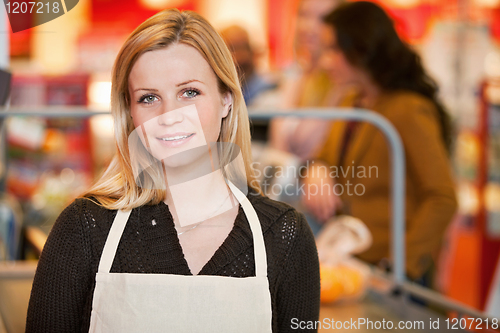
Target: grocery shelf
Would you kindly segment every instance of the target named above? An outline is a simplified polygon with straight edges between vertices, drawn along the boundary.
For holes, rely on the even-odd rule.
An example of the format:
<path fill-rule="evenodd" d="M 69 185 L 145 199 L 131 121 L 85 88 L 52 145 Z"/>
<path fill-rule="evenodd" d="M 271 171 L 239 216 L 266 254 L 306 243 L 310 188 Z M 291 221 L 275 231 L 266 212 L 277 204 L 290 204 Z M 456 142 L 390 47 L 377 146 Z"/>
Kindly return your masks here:
<path fill-rule="evenodd" d="M 54 106 L 52 107 L 9 107 L 11 108 L 0 107 L 0 119 L 15 116 L 29 116 L 49 118 L 61 118 L 65 117 L 76 118 L 86 118 L 99 115 L 111 115 L 110 111 L 97 110 L 91 109 L 84 107 L 72 107 L 66 106 L 62 107 Z"/>

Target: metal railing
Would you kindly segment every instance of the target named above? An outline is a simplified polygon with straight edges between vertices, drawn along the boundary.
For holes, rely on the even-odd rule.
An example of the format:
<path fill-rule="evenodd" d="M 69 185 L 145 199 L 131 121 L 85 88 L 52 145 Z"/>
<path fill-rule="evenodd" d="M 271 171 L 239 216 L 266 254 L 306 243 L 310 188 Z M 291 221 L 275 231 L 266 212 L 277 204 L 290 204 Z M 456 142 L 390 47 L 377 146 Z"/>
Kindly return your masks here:
<path fill-rule="evenodd" d="M 392 229 L 391 248 L 391 252 L 393 260 L 393 282 L 397 285 L 401 285 L 405 280 L 405 246 L 404 242 L 405 238 L 405 158 L 403 146 L 399 135 L 395 128 L 387 119 L 372 111 L 364 109 L 342 108 L 306 108 L 308 109 L 292 110 L 288 112 L 268 112 L 260 109 L 250 113 L 251 120 L 269 120 L 276 117 L 284 117 L 312 118 L 328 120 L 361 121 L 367 122 L 375 126 L 384 134 L 388 141 L 390 149 L 391 163 L 391 222 Z"/>

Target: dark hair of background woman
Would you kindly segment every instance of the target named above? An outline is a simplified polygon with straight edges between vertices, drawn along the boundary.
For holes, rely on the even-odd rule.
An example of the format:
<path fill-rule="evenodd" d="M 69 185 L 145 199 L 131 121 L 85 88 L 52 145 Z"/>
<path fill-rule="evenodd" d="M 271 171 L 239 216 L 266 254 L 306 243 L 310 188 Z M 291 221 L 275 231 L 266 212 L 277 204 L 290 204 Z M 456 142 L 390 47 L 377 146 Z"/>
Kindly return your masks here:
<path fill-rule="evenodd" d="M 335 28 L 338 46 L 351 64 L 368 72 L 373 80 L 384 90 L 409 90 L 424 95 L 433 101 L 438 110 L 440 123 L 442 130 L 442 138 L 449 153 L 451 149 L 452 133 L 451 119 L 437 97 L 438 86 L 435 81 L 425 72 L 419 55 L 400 39 L 394 27 L 394 23 L 381 7 L 371 2 L 360 1 L 342 4 L 324 18 L 325 23 Z"/>

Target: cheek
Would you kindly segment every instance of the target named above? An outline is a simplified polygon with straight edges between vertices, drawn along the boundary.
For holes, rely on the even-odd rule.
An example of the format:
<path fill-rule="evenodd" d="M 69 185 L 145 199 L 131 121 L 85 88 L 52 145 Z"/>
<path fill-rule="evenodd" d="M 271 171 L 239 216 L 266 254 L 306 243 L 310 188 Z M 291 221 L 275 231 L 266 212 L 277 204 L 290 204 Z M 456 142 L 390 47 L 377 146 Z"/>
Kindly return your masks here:
<path fill-rule="evenodd" d="M 140 122 L 140 116 L 136 113 L 138 112 L 134 112 L 134 110 L 131 110 L 130 113 L 134 127 L 136 128 L 142 124 L 141 120 Z"/>
<path fill-rule="evenodd" d="M 141 125 L 146 121 L 147 121 L 142 113 L 138 112 L 137 108 L 131 107 L 130 114 L 132 118 L 132 122 L 133 122 L 135 128 L 139 127 Z"/>
<path fill-rule="evenodd" d="M 212 106 L 212 107 L 198 108 L 199 112 L 200 120 L 203 131 L 207 142 L 216 142 L 220 132 L 221 124 L 220 110 Z"/>
<path fill-rule="evenodd" d="M 130 115 L 131 115 L 134 126 L 136 128 L 140 126 L 154 118 L 160 115 L 156 113 L 154 109 L 148 110 L 140 110 L 137 108 L 131 108 Z"/>
<path fill-rule="evenodd" d="M 311 31 L 314 35 L 314 36 L 317 40 L 319 43 L 321 40 L 321 31 L 323 24 L 322 20 L 322 16 L 316 16 L 310 20 L 310 28 L 313 30 Z"/>

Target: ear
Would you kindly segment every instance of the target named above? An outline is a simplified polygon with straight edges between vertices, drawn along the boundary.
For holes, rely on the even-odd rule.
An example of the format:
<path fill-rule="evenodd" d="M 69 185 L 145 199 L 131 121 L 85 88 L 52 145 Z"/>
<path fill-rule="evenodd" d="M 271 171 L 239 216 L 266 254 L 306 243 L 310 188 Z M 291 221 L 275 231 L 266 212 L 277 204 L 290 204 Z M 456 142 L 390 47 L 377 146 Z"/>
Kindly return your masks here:
<path fill-rule="evenodd" d="M 224 93 L 222 98 L 223 106 L 222 118 L 223 118 L 227 117 L 228 113 L 232 110 L 233 106 L 233 101 L 232 94 L 229 92 L 225 92 L 227 93 Z"/>

